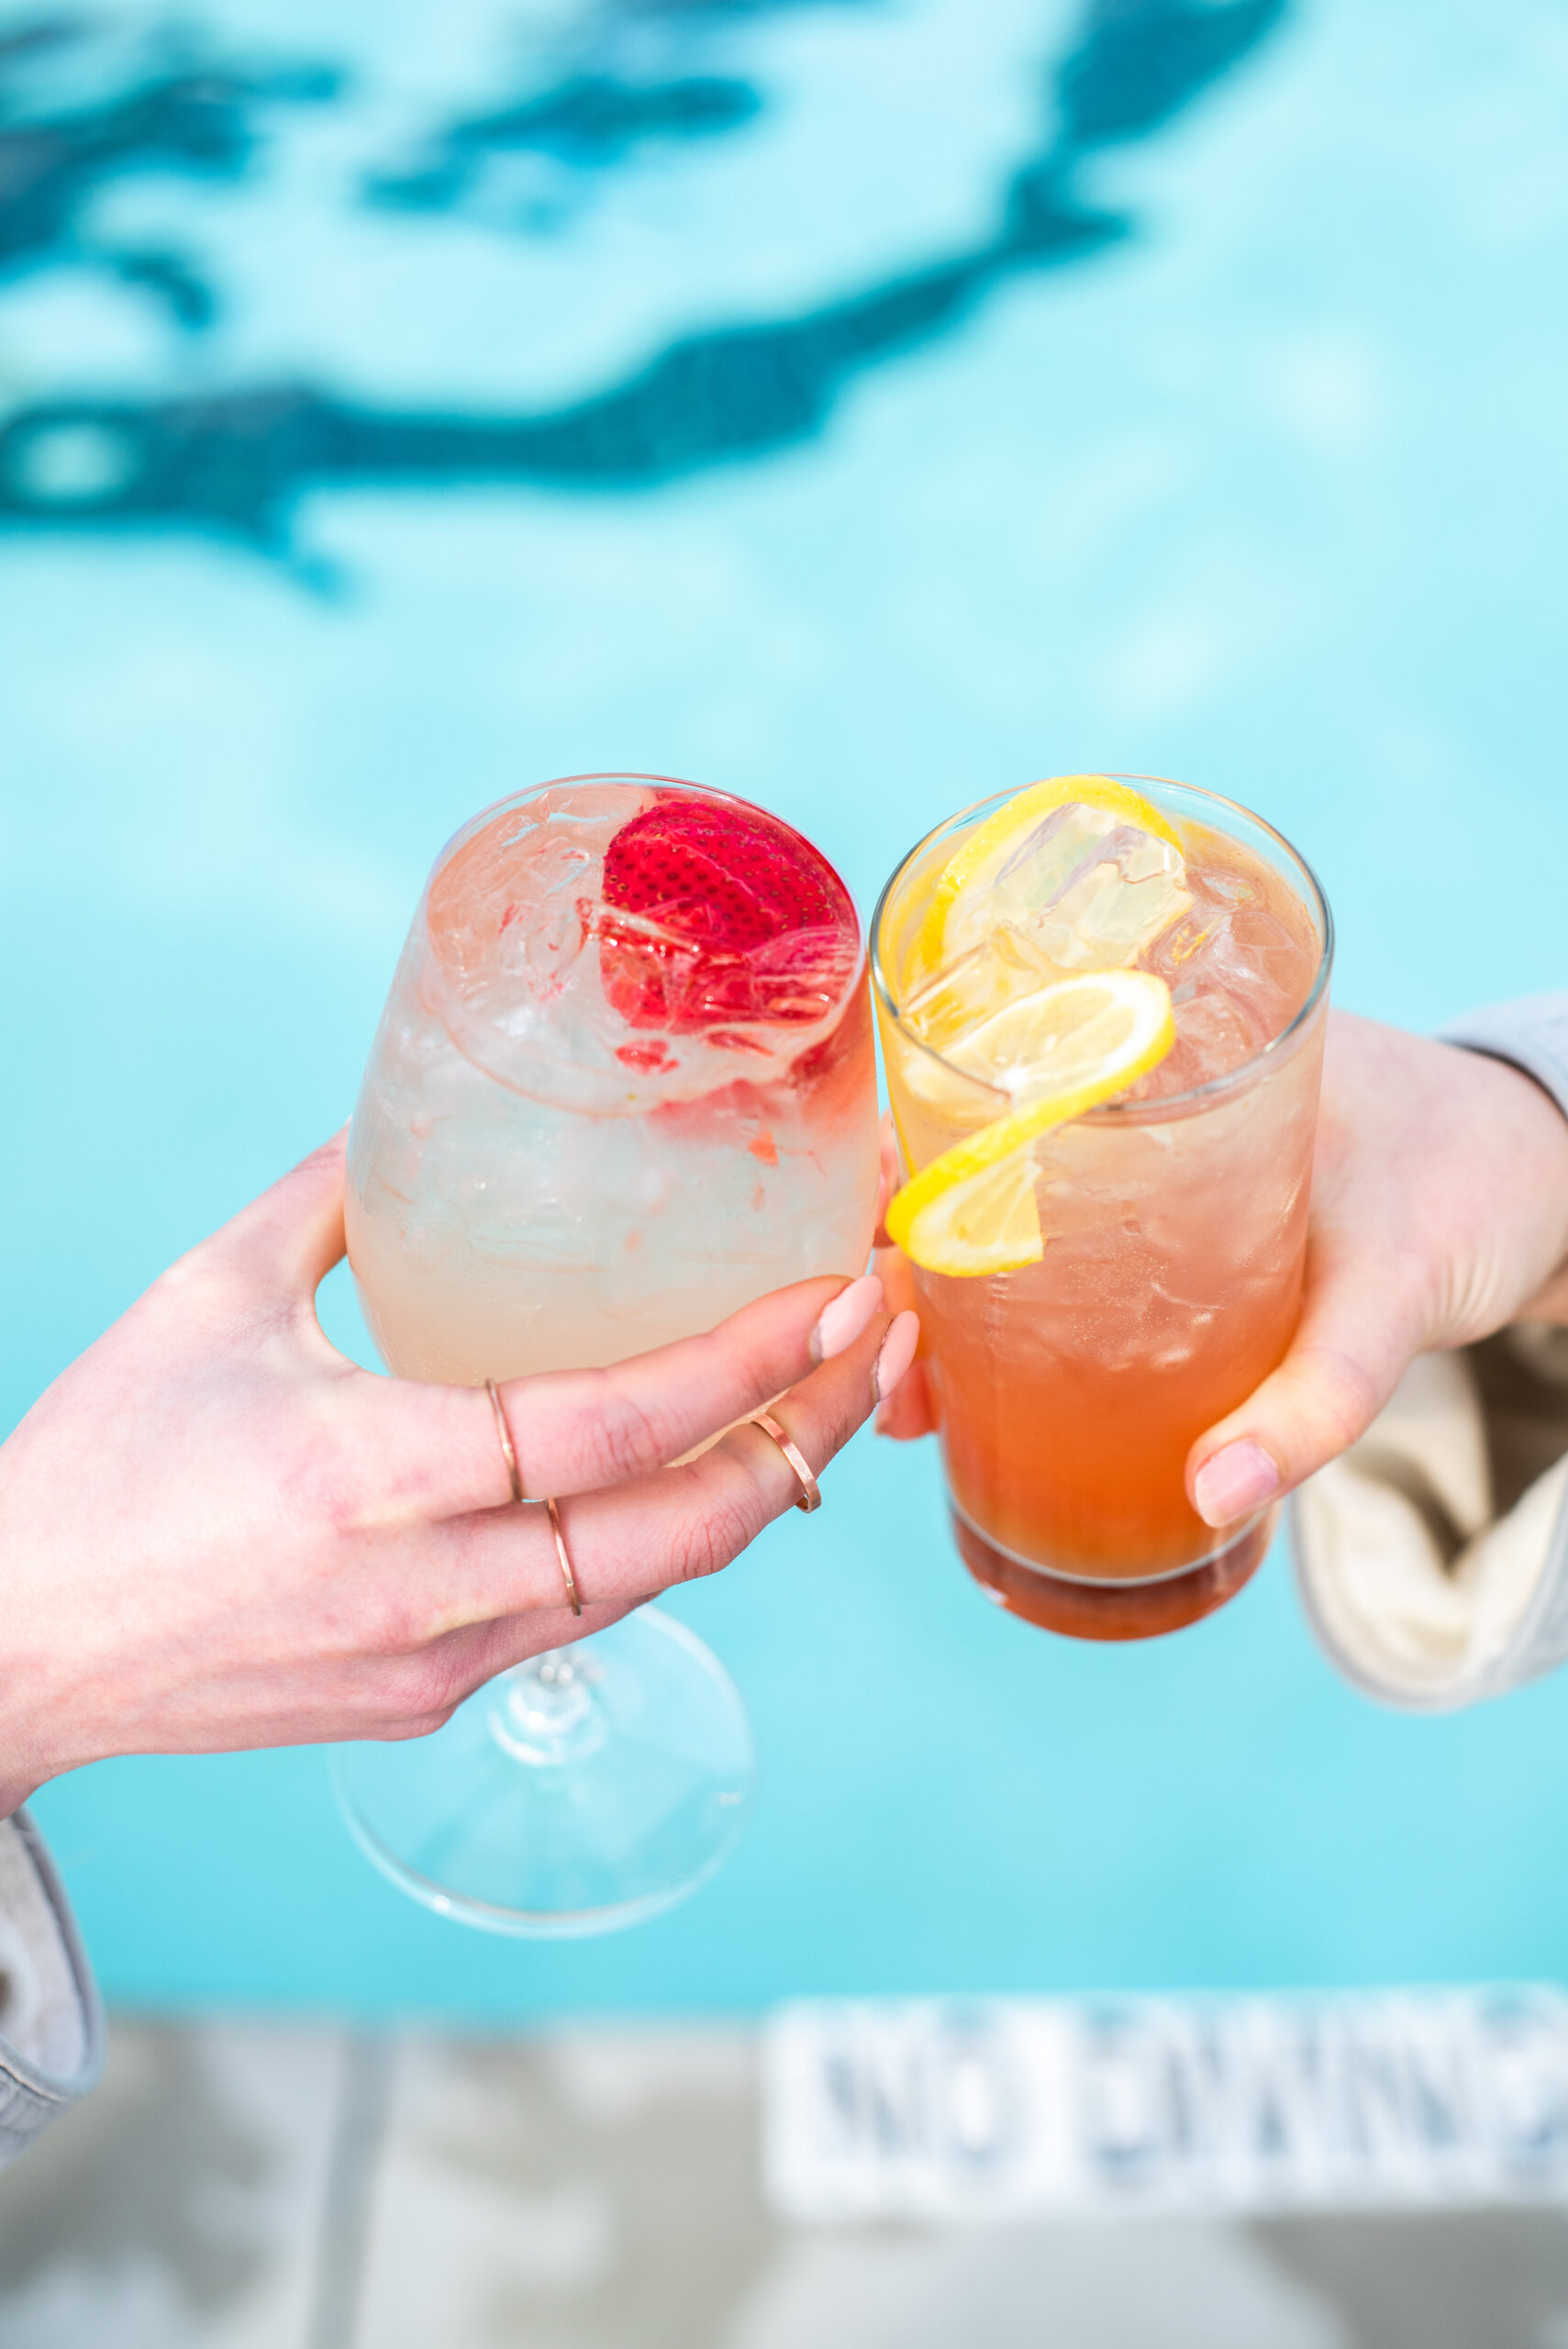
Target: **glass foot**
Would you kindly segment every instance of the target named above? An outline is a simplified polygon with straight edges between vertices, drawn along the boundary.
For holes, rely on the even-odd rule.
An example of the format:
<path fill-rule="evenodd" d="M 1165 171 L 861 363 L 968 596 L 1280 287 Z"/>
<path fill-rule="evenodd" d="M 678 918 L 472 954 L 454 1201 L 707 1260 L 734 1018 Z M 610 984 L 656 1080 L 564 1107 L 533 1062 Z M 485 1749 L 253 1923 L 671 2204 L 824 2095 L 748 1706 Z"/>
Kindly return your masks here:
<path fill-rule="evenodd" d="M 675 1619 L 646 1607 L 596 1635 L 516 1667 L 477 1691 L 429 1738 L 339 1747 L 331 1769 L 342 1813 L 365 1854 L 401 1889 L 438 1913 L 486 1931 L 520 1937 L 571 1938 L 614 1931 L 653 1918 L 695 1890 L 722 1863 L 743 1826 L 754 1766 L 747 1717 L 732 1680 L 714 1654 Z"/>
<path fill-rule="evenodd" d="M 1264 1557 L 1278 1522 L 1278 1508 L 1270 1508 L 1222 1550 L 1185 1569 L 1142 1580 L 1085 1579 L 1059 1575 L 1018 1557 L 984 1535 L 949 1500 L 956 1545 L 971 1574 L 1000 1606 L 1034 1625 L 1070 1637 L 1100 1642 L 1119 1642 L 1162 1636 L 1188 1626 L 1213 1613 L 1246 1585 Z"/>

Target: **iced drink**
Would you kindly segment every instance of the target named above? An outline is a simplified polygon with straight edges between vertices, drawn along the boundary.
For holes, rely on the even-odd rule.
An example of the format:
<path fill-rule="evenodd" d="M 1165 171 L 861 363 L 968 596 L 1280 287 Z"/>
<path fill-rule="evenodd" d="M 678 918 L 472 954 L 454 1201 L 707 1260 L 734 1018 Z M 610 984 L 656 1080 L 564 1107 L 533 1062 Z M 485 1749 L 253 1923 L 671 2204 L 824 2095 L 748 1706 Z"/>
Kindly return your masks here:
<path fill-rule="evenodd" d="M 348 1247 L 368 1319 L 384 1359 L 399 1375 L 462 1383 L 613 1362 L 711 1326 L 766 1290 L 817 1274 L 860 1272 L 872 1237 L 877 1154 L 872 1025 L 859 928 L 847 890 L 822 855 L 782 820 L 725 795 L 660 778 L 586 777 L 553 784 L 486 810 L 455 836 L 432 874 L 395 977 L 353 1119 L 349 1162 Z"/>
<path fill-rule="evenodd" d="M 859 926 L 844 885 L 817 850 L 781 819 L 728 796 L 659 778 L 591 775 L 549 785 L 487 809 L 462 829 L 438 860 L 414 919 L 373 1049 L 350 1133 L 346 1203 L 349 1256 L 382 1358 L 400 1376 L 464 1384 L 613 1363 L 709 1328 L 767 1290 L 815 1275 L 862 1271 L 873 1234 L 879 1159 L 871 1009 Z M 403 1890 L 438 1912 L 492 1932 L 553 1938 L 614 1930 L 659 1914 L 707 1879 L 740 1831 L 751 1776 L 751 1742 L 741 1701 L 720 1664 L 684 1624 L 646 1605 L 566 1646 L 546 1645 L 467 1698 L 430 1737 L 345 1747 L 334 1767 L 343 1812 L 368 1858 Z M 531 1531 L 558 1636 L 573 1624 L 536 1509 Z M 539 1493 L 523 1415 L 512 1420 L 526 1492 Z M 560 1537 L 570 1556 L 577 1503 L 569 1497 Z"/>
<path fill-rule="evenodd" d="M 1299 1311 L 1330 935 L 1327 907 L 1308 870 L 1277 834 L 1239 807 L 1181 785 L 1100 777 L 1068 779 L 967 810 L 915 850 L 888 884 L 874 926 L 874 968 L 890 1092 L 906 1171 L 981 1166 L 986 1140 L 1048 1095 L 1066 1049 L 1047 1015 L 1100 984 L 1111 1000 L 1168 1006 L 1168 1030 L 1148 1071 L 1120 1095 L 1038 1132 L 1031 1141 L 934 1197 L 927 1220 L 935 1233 L 916 1273 L 959 1548 L 971 1570 L 1004 1606 L 1039 1624 L 1092 1638 L 1130 1638 L 1180 1627 L 1223 1603 L 1253 1572 L 1271 1537 L 1270 1512 L 1218 1536 L 1192 1511 L 1183 1484 L 1188 1447 L 1284 1357 Z"/>

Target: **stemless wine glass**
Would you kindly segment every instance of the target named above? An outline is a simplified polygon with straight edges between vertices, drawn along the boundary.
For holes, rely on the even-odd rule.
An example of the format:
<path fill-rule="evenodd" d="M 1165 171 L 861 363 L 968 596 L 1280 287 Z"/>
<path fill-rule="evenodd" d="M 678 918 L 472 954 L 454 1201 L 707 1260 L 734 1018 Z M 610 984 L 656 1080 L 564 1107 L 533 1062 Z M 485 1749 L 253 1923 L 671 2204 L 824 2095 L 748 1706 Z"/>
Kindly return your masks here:
<path fill-rule="evenodd" d="M 873 1236 L 878 1160 L 873 1048 L 862 939 L 847 890 L 819 852 L 780 819 L 728 795 L 667 778 L 597 774 L 551 783 L 488 808 L 462 829 L 437 861 L 395 974 L 351 1122 L 346 1208 L 350 1259 L 373 1338 L 395 1375 L 464 1385 L 616 1362 L 705 1330 L 770 1289 L 819 1274 L 860 1272 Z M 751 1770 L 749 1726 L 728 1674 L 681 1623 L 646 1606 L 604 1631 L 501 1674 L 427 1739 L 342 1747 L 333 1763 L 340 1804 L 363 1851 L 403 1889 L 436 1910 L 494 1932 L 535 1936 L 583 1935 L 643 1920 L 683 1898 L 717 1867 L 741 1826 Z"/>

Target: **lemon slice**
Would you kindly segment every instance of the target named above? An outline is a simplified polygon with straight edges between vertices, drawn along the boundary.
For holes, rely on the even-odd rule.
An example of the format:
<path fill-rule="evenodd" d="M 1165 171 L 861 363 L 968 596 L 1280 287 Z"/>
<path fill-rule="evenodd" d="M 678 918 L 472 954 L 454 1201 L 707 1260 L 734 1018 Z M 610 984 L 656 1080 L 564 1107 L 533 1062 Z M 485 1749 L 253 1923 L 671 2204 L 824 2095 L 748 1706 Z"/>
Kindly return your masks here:
<path fill-rule="evenodd" d="M 1042 1135 L 1124 1090 L 1164 1057 L 1176 1039 L 1168 985 L 1155 974 L 1118 969 L 1063 979 L 1009 1008 L 985 1027 L 1011 1021 L 1016 1031 L 1002 1040 L 1024 1069 L 1018 1087 L 1029 1095 L 1019 1107 L 941 1153 L 899 1190 L 886 1212 L 887 1233 L 915 1263 L 928 1271 L 971 1278 L 1018 1270 L 1044 1255 L 1036 1199 L 1032 1144 Z"/>
<path fill-rule="evenodd" d="M 917 972 L 934 970 L 941 961 L 948 914 L 959 894 L 1006 850 L 1058 806 L 1075 804 L 1105 810 L 1137 827 L 1183 853 L 1183 843 L 1166 818 L 1147 798 L 1112 777 L 1094 774 L 1056 776 L 1032 785 L 1012 797 L 965 837 L 938 877 L 905 972 L 906 986 Z"/>
<path fill-rule="evenodd" d="M 1044 1248 L 1036 1194 L 1036 1171 L 1031 1149 L 1025 1147 L 953 1185 L 917 1215 L 912 1237 L 898 1243 L 926 1269 L 960 1276 L 984 1276 L 1019 1270 L 1040 1260 Z M 887 1230 L 896 1238 L 891 1213 Z"/>
<path fill-rule="evenodd" d="M 1045 1089 L 1061 1090 L 1062 1066 L 1077 1068 L 1084 1047 L 1082 996 L 1086 991 L 1074 985 L 1069 989 L 1060 978 L 1001 1008 L 942 1049 L 942 1058 L 965 1074 L 1011 1096 L 1019 1105 Z"/>

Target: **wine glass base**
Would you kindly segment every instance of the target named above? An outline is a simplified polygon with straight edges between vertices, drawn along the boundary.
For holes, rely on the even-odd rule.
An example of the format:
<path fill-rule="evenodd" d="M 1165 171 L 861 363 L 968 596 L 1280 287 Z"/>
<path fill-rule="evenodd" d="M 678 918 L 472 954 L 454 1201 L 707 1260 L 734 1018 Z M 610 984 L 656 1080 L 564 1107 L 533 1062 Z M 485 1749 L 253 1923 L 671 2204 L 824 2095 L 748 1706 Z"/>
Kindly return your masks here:
<path fill-rule="evenodd" d="M 523 1938 L 577 1938 L 622 1929 L 655 1917 L 693 1893 L 721 1864 L 743 1828 L 754 1765 L 747 1718 L 732 1680 L 714 1654 L 675 1619 L 646 1607 L 593 1636 L 501 1675 L 473 1695 L 429 1738 L 344 1745 L 332 1757 L 334 1787 L 349 1827 L 367 1857 L 399 1888 L 439 1914 L 491 1932 Z"/>
<path fill-rule="evenodd" d="M 1098 1642 L 1119 1642 L 1162 1636 L 1200 1620 L 1225 1604 L 1251 1579 L 1266 1553 L 1277 1523 L 1278 1508 L 1269 1509 L 1222 1550 L 1185 1569 L 1144 1580 L 1087 1579 L 1063 1575 L 1025 1561 L 987 1539 L 953 1504 L 951 1515 L 955 1542 L 969 1571 L 997 1604 L 1032 1624 L 1065 1636 Z"/>

